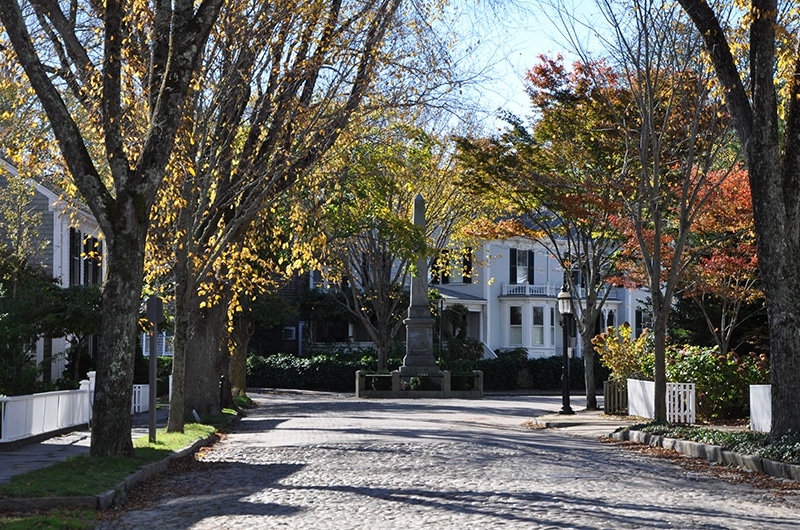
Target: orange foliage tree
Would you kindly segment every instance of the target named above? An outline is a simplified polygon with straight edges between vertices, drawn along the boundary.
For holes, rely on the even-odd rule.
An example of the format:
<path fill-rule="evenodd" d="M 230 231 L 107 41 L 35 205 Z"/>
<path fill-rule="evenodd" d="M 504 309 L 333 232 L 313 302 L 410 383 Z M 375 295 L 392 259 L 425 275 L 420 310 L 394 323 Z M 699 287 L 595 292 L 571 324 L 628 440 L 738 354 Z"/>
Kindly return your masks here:
<path fill-rule="evenodd" d="M 499 221 L 482 221 L 473 225 L 472 231 L 484 238 L 501 239 L 520 236 L 540 243 L 555 257 L 565 272 L 564 285 L 572 292 L 585 367 L 587 408 L 596 408 L 592 338 L 604 304 L 614 287 L 607 279 L 616 276 L 616 259 L 621 235 L 614 221 L 622 205 L 617 189 L 612 185 L 623 171 L 625 136 L 616 124 L 616 116 L 626 114 L 631 94 L 623 89 L 618 75 L 602 61 L 577 62 L 568 70 L 561 59 L 541 56 L 539 62 L 526 75 L 527 89 L 535 115 L 529 130 L 521 120 L 508 115 L 509 127 L 500 137 L 485 139 L 461 139 L 459 145 L 461 156 L 468 168 L 463 181 L 503 218 Z"/>
<path fill-rule="evenodd" d="M 696 222 L 696 229 L 692 244 L 699 252 L 699 257 L 688 266 L 683 295 L 696 303 L 704 317 L 708 328 L 723 356 L 727 354 L 734 331 L 751 317 L 763 312 L 763 305 L 757 303 L 763 299 L 759 275 L 748 173 L 744 168 L 736 168 L 714 191 L 708 203 L 708 207 Z M 719 307 L 718 319 L 710 309 L 711 304 Z"/>

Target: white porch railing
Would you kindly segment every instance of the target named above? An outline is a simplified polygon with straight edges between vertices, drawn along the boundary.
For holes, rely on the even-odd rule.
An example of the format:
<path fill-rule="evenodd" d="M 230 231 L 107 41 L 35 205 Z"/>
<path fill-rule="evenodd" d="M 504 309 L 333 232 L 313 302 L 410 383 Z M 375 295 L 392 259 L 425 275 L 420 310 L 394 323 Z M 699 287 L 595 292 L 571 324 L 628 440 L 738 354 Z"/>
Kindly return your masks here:
<path fill-rule="evenodd" d="M 80 389 L 7 397 L 0 397 L 0 443 L 15 441 L 62 429 L 88 424 L 91 420 L 94 391 L 94 372 L 90 372 L 88 380 L 81 381 Z M 134 385 L 131 407 L 131 414 L 149 412 L 149 385 Z"/>
<path fill-rule="evenodd" d="M 506 284 L 502 284 L 501 294 L 504 296 L 508 295 L 527 296 L 556 297 L 563 286 L 552 284 L 533 285 L 527 284 Z M 608 298 L 610 300 L 622 300 L 621 292 L 620 288 L 612 288 Z M 577 295 L 581 299 L 585 298 L 586 294 L 585 288 L 579 288 Z"/>
<path fill-rule="evenodd" d="M 503 284 L 502 291 L 502 295 L 542 296 L 555 297 L 562 287 L 549 284 L 541 285 L 517 284 Z"/>
<path fill-rule="evenodd" d="M 696 417 L 695 383 L 667 383 L 666 394 L 667 422 L 676 423 L 695 423 Z M 654 397 L 655 393 L 655 382 L 627 379 L 628 395 L 628 413 L 633 416 L 639 416 L 653 419 L 655 415 Z"/>

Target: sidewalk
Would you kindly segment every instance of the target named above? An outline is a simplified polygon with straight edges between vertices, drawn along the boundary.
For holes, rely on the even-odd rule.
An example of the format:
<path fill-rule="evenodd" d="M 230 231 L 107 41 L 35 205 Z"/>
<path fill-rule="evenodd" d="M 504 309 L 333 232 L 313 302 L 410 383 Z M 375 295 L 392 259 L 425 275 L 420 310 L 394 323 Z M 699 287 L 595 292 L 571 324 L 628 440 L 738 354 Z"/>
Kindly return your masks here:
<path fill-rule="evenodd" d="M 88 454 L 90 445 L 91 433 L 87 428 L 50 438 L 11 450 L 7 449 L 0 449 L 0 484 L 8 483 L 11 476 L 25 473 L 48 466 L 76 455 Z M 132 439 L 149 435 L 149 413 L 141 413 L 133 416 Z M 169 408 L 157 408 L 156 413 L 157 426 L 163 428 L 166 424 Z"/>
<path fill-rule="evenodd" d="M 605 416 L 602 410 L 576 410 L 574 415 L 549 414 L 537 417 L 531 422 L 541 428 L 558 429 L 563 431 L 570 435 L 583 437 L 596 438 L 608 436 L 619 428 L 631 426 L 637 422 L 618 416 Z"/>

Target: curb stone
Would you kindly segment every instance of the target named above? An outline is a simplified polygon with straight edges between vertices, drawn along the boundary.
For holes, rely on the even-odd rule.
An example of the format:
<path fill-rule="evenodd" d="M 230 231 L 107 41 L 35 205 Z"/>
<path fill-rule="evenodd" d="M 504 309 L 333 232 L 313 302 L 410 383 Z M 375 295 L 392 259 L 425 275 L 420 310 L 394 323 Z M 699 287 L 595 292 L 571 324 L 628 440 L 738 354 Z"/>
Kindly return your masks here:
<path fill-rule="evenodd" d="M 163 460 L 146 465 L 136 471 L 112 489 L 93 496 L 50 497 L 32 498 L 12 498 L 0 499 L 0 510 L 21 511 L 32 511 L 59 508 L 77 508 L 103 510 L 116 506 L 121 506 L 127 499 L 127 493 L 130 489 L 157 474 L 165 471 L 171 460 L 189 455 L 218 438 L 217 434 L 213 433 L 205 438 L 199 439 L 192 444 L 169 455 Z"/>
<path fill-rule="evenodd" d="M 685 455 L 717 463 L 762 473 L 777 478 L 800 481 L 800 465 L 779 462 L 752 455 L 742 454 L 727 450 L 720 446 L 706 444 L 692 441 L 668 438 L 639 431 L 625 430 L 613 433 L 609 436 L 616 441 L 631 441 L 665 449 L 672 449 Z"/>

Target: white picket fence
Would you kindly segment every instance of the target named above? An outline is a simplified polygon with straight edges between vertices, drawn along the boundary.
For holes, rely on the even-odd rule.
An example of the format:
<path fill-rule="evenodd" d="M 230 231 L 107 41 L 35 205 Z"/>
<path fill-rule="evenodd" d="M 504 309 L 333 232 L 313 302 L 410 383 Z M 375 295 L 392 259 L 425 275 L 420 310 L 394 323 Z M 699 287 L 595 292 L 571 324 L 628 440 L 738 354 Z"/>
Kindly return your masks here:
<path fill-rule="evenodd" d="M 771 385 L 767 384 L 765 385 L 750 385 L 750 430 L 758 432 L 770 432 L 772 423 Z"/>
<path fill-rule="evenodd" d="M 147 412 L 149 411 L 149 385 L 133 385 L 133 390 L 131 408 L 131 414 L 137 414 Z"/>
<path fill-rule="evenodd" d="M 18 440 L 61 429 L 88 423 L 91 413 L 88 390 L 71 390 L 67 391 L 50 392 L 23 396 L 0 397 L 0 442 L 8 442 Z"/>
<path fill-rule="evenodd" d="M 94 394 L 94 372 L 89 372 L 89 380 L 81 381 L 81 389 L 7 397 L 0 397 L 0 443 L 15 441 L 67 428 L 88 424 L 92 417 L 92 406 Z M 149 385 L 134 385 L 131 407 L 131 414 L 149 412 Z"/>
<path fill-rule="evenodd" d="M 667 422 L 676 423 L 695 423 L 696 419 L 695 383 L 667 383 L 666 396 Z M 655 393 L 655 382 L 627 379 L 628 397 L 628 413 L 633 416 L 638 416 L 653 419 L 655 415 L 654 397 Z"/>

